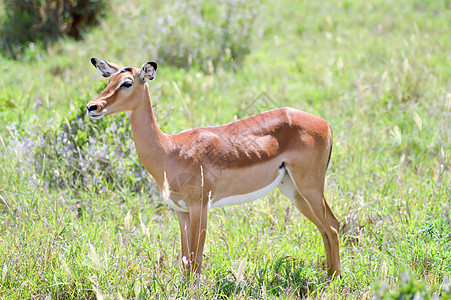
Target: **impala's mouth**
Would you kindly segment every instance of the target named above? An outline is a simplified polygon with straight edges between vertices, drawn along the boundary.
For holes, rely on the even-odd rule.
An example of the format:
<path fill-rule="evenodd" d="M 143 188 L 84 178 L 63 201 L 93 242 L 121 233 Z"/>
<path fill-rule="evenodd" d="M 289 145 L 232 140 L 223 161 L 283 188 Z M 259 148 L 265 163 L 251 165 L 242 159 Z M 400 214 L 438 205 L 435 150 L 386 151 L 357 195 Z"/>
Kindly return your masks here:
<path fill-rule="evenodd" d="M 103 118 L 104 116 L 107 112 L 107 110 L 106 109 L 102 110 L 100 113 L 96 113 L 93 111 L 88 111 L 88 116 L 93 120 L 97 120 Z"/>

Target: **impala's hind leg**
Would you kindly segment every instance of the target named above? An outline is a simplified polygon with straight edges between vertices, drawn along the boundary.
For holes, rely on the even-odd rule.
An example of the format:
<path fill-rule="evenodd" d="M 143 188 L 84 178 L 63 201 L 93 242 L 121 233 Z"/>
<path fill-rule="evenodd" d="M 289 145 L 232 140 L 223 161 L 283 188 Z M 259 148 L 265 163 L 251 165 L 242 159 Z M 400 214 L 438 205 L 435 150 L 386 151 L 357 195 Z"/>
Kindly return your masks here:
<path fill-rule="evenodd" d="M 287 166 L 287 170 L 301 197 L 295 197 L 296 205 L 319 229 L 322 235 L 326 251 L 327 261 L 328 267 L 331 274 L 336 276 L 341 274 L 339 247 L 339 238 L 338 234 L 339 228 L 339 222 L 338 220 L 326 202 L 323 194 L 324 188 L 324 175 L 320 174 L 317 172 L 305 172 L 305 170 L 294 168 Z"/>
<path fill-rule="evenodd" d="M 331 246 L 325 230 L 323 225 L 320 221 L 316 216 L 307 202 L 298 191 L 289 174 L 287 172 L 278 186 L 280 190 L 286 197 L 290 199 L 293 204 L 298 208 L 301 213 L 315 225 L 320 232 L 322 237 L 326 253 L 327 265 L 329 269 L 332 265 L 331 256 Z"/>
<path fill-rule="evenodd" d="M 193 273 L 200 274 L 201 270 L 203 251 L 205 242 L 207 225 L 208 207 L 202 204 L 191 207 L 190 208 L 189 216 L 190 220 L 190 244 L 189 248 L 190 258 L 189 256 L 190 264 L 190 271 Z"/>
<path fill-rule="evenodd" d="M 326 200 L 323 194 L 323 200 L 326 207 L 326 213 L 329 223 L 334 227 L 337 232 L 338 234 L 339 232 L 340 222 L 334 213 L 331 209 Z"/>
<path fill-rule="evenodd" d="M 179 223 L 181 234 L 182 257 L 182 265 L 185 270 L 188 270 L 188 263 L 187 263 L 190 257 L 190 241 L 191 237 L 190 232 L 190 217 L 189 213 L 185 212 L 176 212 L 178 221 Z"/>

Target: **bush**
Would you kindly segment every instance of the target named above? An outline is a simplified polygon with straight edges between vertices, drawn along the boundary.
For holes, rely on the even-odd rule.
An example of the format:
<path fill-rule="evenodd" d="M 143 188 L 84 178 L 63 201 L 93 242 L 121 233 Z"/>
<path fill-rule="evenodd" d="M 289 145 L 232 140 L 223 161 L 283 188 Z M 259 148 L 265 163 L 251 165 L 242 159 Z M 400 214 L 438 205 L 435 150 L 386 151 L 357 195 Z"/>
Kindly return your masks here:
<path fill-rule="evenodd" d="M 75 104 L 75 108 L 70 112 L 68 117 L 60 125 L 44 130 L 44 139 L 47 141 L 36 154 L 42 158 L 46 155 L 51 166 L 46 166 L 47 182 L 57 183 L 61 187 L 83 187 L 95 190 L 106 188 L 110 189 L 117 188 L 126 188 L 134 192 L 143 192 L 148 193 L 154 189 L 155 185 L 137 157 L 128 118 L 123 114 L 114 115 L 97 121 L 92 121 L 87 117 L 85 105 L 92 99 L 86 96 L 80 98 Z M 169 120 L 168 113 L 160 112 L 157 107 L 153 107 L 163 120 Z M 99 93 L 107 86 L 104 80 L 98 87 L 97 92 Z M 43 161 L 41 158 L 36 161 Z"/>
<path fill-rule="evenodd" d="M 215 3 L 205 0 L 191 0 L 189 1 L 175 1 L 171 3 L 166 3 L 163 16 L 157 20 L 157 29 L 161 32 L 156 39 L 157 54 L 159 58 L 177 67 L 188 67 L 192 65 L 198 65 L 205 71 L 212 73 L 218 67 L 230 68 L 241 61 L 250 51 L 252 37 L 254 32 L 253 26 L 259 1 L 243 0 L 225 0 Z"/>
<path fill-rule="evenodd" d="M 23 167 L 28 169 L 32 167 L 44 183 L 54 188 L 70 189 L 74 191 L 87 191 L 116 190 L 139 193 L 147 193 L 156 192 L 156 187 L 147 171 L 143 167 L 137 156 L 128 119 L 124 114 L 109 116 L 101 120 L 91 121 L 86 113 L 86 105 L 91 99 L 88 95 L 74 101 L 74 108 L 70 110 L 67 117 L 61 123 L 56 124 L 51 121 L 43 128 L 32 128 L 23 129 L 13 126 L 8 126 L 10 144 L 9 148 L 20 155 Z M 164 126 L 169 120 L 168 112 L 160 111 L 158 107 L 154 108 L 160 120 L 165 120 L 160 125 Z M 106 79 L 98 87 L 98 92 L 102 91 L 106 84 Z"/>
<path fill-rule="evenodd" d="M 105 13 L 106 5 L 106 0 L 43 0 L 39 1 L 31 0 L 4 0 L 5 19 L 1 29 L 1 46 L 10 58 L 16 58 L 22 54 L 27 47 L 28 44 L 37 42 L 45 44 L 64 35 L 77 39 L 81 38 L 82 31 L 89 26 L 96 24 Z"/>
<path fill-rule="evenodd" d="M 432 299 L 431 295 L 427 292 L 426 283 L 416 280 L 412 274 L 408 272 L 404 272 L 400 277 L 400 285 L 395 290 L 391 290 L 386 283 L 379 284 L 375 292 L 374 299 L 378 300 L 401 299 Z M 439 296 L 442 299 L 451 299 L 451 286 L 448 284 L 446 276 L 445 277 L 444 282 L 437 292 L 433 296 L 434 299 L 438 299 Z"/>
<path fill-rule="evenodd" d="M 305 266 L 304 262 L 290 256 L 282 256 L 268 262 L 264 265 L 259 267 L 254 271 L 250 271 L 243 277 L 241 281 L 237 281 L 237 274 L 230 270 L 230 268 L 220 270 L 215 273 L 216 293 L 228 299 L 237 298 L 236 296 L 241 293 L 249 295 L 258 295 L 262 293 L 262 287 L 270 294 L 273 296 L 268 298 L 275 298 L 302 299 L 306 297 L 310 291 L 312 291 L 318 279 L 318 275 L 311 272 L 309 268 Z"/>

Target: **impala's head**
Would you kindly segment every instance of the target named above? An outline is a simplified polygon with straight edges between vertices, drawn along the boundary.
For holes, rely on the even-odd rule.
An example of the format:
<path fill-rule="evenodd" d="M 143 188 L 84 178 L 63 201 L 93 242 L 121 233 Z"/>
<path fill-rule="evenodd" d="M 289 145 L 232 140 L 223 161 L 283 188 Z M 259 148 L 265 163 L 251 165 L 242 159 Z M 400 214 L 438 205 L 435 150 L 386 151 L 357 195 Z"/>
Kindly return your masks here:
<path fill-rule="evenodd" d="M 88 116 L 92 119 L 99 119 L 106 115 L 127 111 L 132 111 L 138 107 L 142 98 L 142 93 L 147 93 L 147 89 L 145 83 L 154 79 L 156 73 L 157 65 L 155 62 L 146 62 L 141 68 L 127 67 L 121 67 L 115 64 L 96 58 L 91 58 L 91 62 L 100 72 L 103 76 L 109 78 L 108 85 L 97 98 L 91 101 L 87 105 Z"/>

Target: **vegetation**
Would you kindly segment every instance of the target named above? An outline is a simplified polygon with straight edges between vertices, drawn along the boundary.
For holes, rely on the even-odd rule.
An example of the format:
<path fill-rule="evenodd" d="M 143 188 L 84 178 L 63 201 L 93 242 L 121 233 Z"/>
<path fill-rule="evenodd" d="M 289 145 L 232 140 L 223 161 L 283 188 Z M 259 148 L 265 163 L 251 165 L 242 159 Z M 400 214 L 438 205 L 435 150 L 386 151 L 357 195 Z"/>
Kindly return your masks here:
<path fill-rule="evenodd" d="M 29 48 L 35 48 L 35 41 L 41 46 L 65 34 L 73 38 L 77 39 L 81 38 L 82 32 L 88 26 L 98 23 L 99 19 L 104 13 L 106 6 L 105 0 L 48 0 L 34 1 L 26 0 L 22 1 L 12 0 L 4 0 L 4 9 L 5 15 L 2 26 L 1 31 L 2 38 L 0 42 L 1 49 L 6 52 L 8 57 L 15 58 L 19 57 Z"/>
<path fill-rule="evenodd" d="M 56 298 L 60 299 L 199 298 L 365 298 L 388 299 L 451 298 L 450 140 L 451 76 L 450 30 L 451 2 L 446 0 L 430 1 L 350 0 L 257 2 L 224 0 L 213 6 L 205 1 L 179 1 L 161 2 L 113 0 L 106 18 L 77 42 L 63 37 L 45 49 L 29 47 L 20 60 L 11 60 L 6 52 L 0 56 L 0 238 L 0 299 Z M 222 124 L 255 112 L 283 106 L 295 107 L 325 118 L 333 126 L 335 143 L 327 178 L 326 197 L 342 223 L 341 236 L 342 278 L 331 279 L 326 276 L 324 251 L 320 233 L 277 190 L 265 199 L 241 206 L 210 210 L 202 280 L 197 284 L 182 279 L 178 225 L 174 213 L 164 204 L 150 177 L 142 169 L 134 152 L 130 130 L 125 113 L 92 123 L 85 116 L 84 107 L 106 84 L 88 61 L 91 56 L 138 67 L 148 60 L 159 61 L 158 74 L 149 87 L 162 131 L 173 133 L 192 127 Z M 169 55 L 176 44 L 183 50 L 178 57 Z M 1 25 L 8 15 L 0 12 Z M 168 33 L 170 20 L 175 22 Z"/>
<path fill-rule="evenodd" d="M 213 73 L 218 67 L 229 69 L 236 67 L 250 51 L 250 42 L 255 30 L 254 23 L 259 5 L 259 1 L 240 0 L 236 1 L 220 1 L 214 2 L 203 0 L 192 0 L 183 2 L 167 2 L 161 9 L 161 15 L 156 20 L 159 30 L 154 42 L 159 59 L 178 67 L 190 67 L 196 65 L 206 72 Z M 178 13 L 182 10 L 183 14 Z"/>

